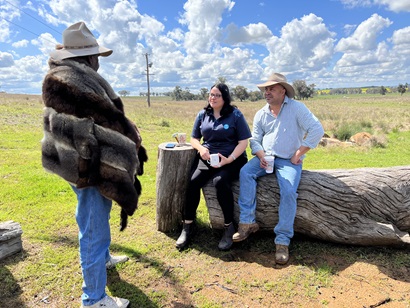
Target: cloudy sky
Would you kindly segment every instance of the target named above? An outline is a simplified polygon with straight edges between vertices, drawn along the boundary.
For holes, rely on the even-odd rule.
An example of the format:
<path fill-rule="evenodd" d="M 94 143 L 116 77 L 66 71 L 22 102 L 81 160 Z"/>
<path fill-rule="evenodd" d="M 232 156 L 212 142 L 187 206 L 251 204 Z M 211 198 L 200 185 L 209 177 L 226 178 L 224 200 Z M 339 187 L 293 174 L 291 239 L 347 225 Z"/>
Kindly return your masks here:
<path fill-rule="evenodd" d="M 49 54 L 62 39 L 62 32 L 70 25 L 78 21 L 85 21 L 98 40 L 99 44 L 115 50 L 109 58 L 100 58 L 100 72 L 112 85 L 116 91 L 127 90 L 134 95 L 147 91 L 145 53 L 152 63 L 150 81 L 152 92 L 172 91 L 176 85 L 195 93 L 201 88 L 209 88 L 219 76 L 225 77 L 231 87 L 243 85 L 250 91 L 258 90 L 255 85 L 265 79 L 273 72 L 280 72 L 286 75 L 289 81 L 305 80 L 307 84 L 315 84 L 317 88 L 369 86 L 373 85 L 396 86 L 400 83 L 410 83 L 410 0 L 326 0 L 316 1 L 294 0 L 281 1 L 265 0 L 92 0 L 85 1 L 49 0 L 34 1 L 0 0 L 0 91 L 14 93 L 41 94 L 41 82 L 48 68 L 47 63 Z"/>

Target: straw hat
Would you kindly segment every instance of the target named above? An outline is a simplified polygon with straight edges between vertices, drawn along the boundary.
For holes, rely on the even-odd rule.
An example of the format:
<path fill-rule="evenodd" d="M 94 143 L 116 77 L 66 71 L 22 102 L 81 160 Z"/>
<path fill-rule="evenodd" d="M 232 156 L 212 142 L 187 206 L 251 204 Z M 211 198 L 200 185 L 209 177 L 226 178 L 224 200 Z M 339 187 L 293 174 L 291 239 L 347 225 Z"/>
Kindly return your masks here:
<path fill-rule="evenodd" d="M 277 73 L 273 73 L 266 82 L 258 85 L 257 86 L 261 91 L 265 91 L 265 87 L 277 84 L 281 84 L 286 90 L 286 94 L 289 98 L 293 98 L 295 95 L 295 91 L 293 87 L 293 86 L 288 83 L 286 78 L 284 75 Z"/>
<path fill-rule="evenodd" d="M 66 29 L 63 33 L 63 45 L 59 44 L 56 46 L 56 50 L 51 52 L 50 55 L 53 59 L 60 60 L 80 56 L 94 55 L 98 55 L 106 57 L 112 54 L 112 50 L 99 45 L 96 39 L 91 32 L 87 27 L 84 22 L 77 22 Z"/>

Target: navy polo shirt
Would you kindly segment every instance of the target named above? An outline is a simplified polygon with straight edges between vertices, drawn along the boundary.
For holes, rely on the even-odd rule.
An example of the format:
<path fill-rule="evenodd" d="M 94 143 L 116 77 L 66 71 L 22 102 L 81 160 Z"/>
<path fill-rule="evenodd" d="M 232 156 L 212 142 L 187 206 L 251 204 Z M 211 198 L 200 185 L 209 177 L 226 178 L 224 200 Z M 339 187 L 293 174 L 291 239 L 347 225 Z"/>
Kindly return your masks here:
<path fill-rule="evenodd" d="M 201 110 L 198 114 L 195 120 L 191 136 L 194 138 L 201 140 L 203 137 L 203 146 L 209 149 L 210 154 L 215 154 L 219 153 L 226 157 L 230 155 L 238 144 L 238 141 L 247 139 L 252 136 L 250 129 L 243 115 L 236 107 L 230 114 L 224 115 L 217 119 L 214 116 L 212 112 L 206 112 L 206 110 Z M 246 150 L 243 155 L 246 155 Z"/>

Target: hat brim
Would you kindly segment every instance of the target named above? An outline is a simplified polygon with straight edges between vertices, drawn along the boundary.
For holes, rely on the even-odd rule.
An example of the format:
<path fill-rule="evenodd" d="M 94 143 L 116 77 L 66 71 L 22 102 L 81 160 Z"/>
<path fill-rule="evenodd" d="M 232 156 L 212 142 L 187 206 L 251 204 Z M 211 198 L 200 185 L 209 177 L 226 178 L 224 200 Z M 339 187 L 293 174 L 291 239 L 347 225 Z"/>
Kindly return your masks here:
<path fill-rule="evenodd" d="M 66 49 L 64 48 L 52 51 L 50 54 L 51 57 L 57 60 L 61 60 L 80 56 L 86 56 L 97 55 L 101 56 L 106 57 L 112 54 L 113 50 L 106 48 L 102 46 L 97 46 L 95 47 L 88 48 L 74 49 Z"/>
<path fill-rule="evenodd" d="M 277 84 L 281 84 L 286 90 L 286 94 L 289 98 L 293 98 L 295 95 L 295 91 L 293 87 L 290 84 L 283 82 L 269 81 L 265 82 L 265 83 L 257 85 L 257 86 L 260 90 L 264 92 L 266 87 Z"/>

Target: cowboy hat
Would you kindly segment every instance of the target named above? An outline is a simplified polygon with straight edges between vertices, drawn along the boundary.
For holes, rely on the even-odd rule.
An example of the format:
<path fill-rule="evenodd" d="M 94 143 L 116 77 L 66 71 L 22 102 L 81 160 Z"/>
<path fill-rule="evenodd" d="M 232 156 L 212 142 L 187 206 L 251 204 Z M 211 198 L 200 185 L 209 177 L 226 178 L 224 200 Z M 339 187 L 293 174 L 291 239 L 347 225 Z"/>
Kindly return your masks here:
<path fill-rule="evenodd" d="M 277 73 L 273 73 L 266 82 L 258 85 L 256 86 L 262 91 L 264 91 L 266 87 L 277 84 L 281 84 L 286 90 L 286 94 L 289 98 L 293 98 L 295 95 L 295 91 L 293 87 L 293 86 L 288 83 L 286 78 L 284 75 Z"/>
<path fill-rule="evenodd" d="M 66 29 L 63 33 L 63 45 L 59 44 L 56 46 L 56 50 L 51 52 L 50 55 L 53 58 L 57 60 L 61 60 L 74 57 L 92 55 L 98 55 L 106 57 L 112 54 L 113 50 L 98 45 L 97 41 L 91 32 L 87 27 L 84 22 L 77 22 Z"/>

